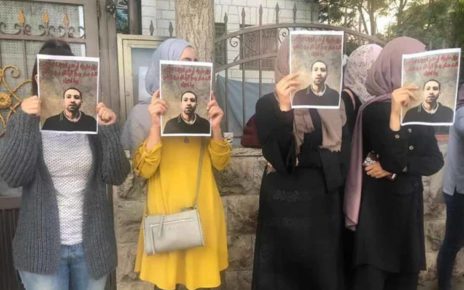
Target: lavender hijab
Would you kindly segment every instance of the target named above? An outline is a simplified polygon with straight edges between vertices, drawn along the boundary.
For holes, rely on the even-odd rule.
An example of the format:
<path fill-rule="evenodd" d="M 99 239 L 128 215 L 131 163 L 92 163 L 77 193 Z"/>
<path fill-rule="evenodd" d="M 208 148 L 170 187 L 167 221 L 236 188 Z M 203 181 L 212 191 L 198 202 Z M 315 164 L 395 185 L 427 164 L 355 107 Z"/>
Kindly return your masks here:
<path fill-rule="evenodd" d="M 148 134 L 151 124 L 151 118 L 148 112 L 148 106 L 151 102 L 151 98 L 139 100 L 137 105 L 133 107 L 125 123 L 121 136 L 121 141 L 125 149 L 129 149 L 131 153 L 135 151 L 140 144 L 144 141 Z M 182 39 L 171 38 L 164 41 L 160 45 L 155 51 L 152 56 L 151 64 L 147 72 L 145 80 L 146 87 L 146 91 L 151 95 L 158 90 L 160 86 L 159 81 L 159 73 L 160 60 L 179 60 L 185 48 L 192 47 L 189 43 Z"/>
<path fill-rule="evenodd" d="M 367 75 L 368 70 L 376 60 L 382 49 L 382 47 L 376 44 L 367 44 L 359 47 L 353 51 L 350 55 L 348 59 L 345 67 L 344 78 L 344 87 L 355 94 L 363 104 L 373 98 L 374 96 L 368 93 L 365 86 L 365 82 Z"/>
<path fill-rule="evenodd" d="M 375 97 L 362 105 L 359 110 L 353 133 L 350 165 L 345 188 L 344 210 L 345 216 L 345 224 L 348 229 L 355 230 L 358 223 L 359 214 L 361 199 L 363 170 L 362 165 L 363 154 L 362 131 L 362 117 L 364 108 L 372 103 L 377 102 L 387 101 L 391 99 L 391 93 L 401 86 L 401 77 L 402 55 L 407 54 L 425 51 L 425 45 L 417 40 L 407 37 L 400 37 L 392 40 L 386 45 L 368 72 L 366 83 L 367 92 Z"/>
<path fill-rule="evenodd" d="M 342 128 L 346 121 L 346 115 L 343 101 L 340 101 L 340 109 L 318 109 L 318 112 L 321 118 L 323 138 L 321 147 L 333 151 L 340 151 L 342 140 Z M 298 155 L 300 147 L 303 142 L 304 134 L 314 131 L 314 126 L 308 109 L 293 109 L 294 119 L 294 134 L 296 142 L 296 149 Z M 277 54 L 275 69 L 275 81 L 276 83 L 289 74 L 289 40 L 287 37 L 282 43 Z"/>

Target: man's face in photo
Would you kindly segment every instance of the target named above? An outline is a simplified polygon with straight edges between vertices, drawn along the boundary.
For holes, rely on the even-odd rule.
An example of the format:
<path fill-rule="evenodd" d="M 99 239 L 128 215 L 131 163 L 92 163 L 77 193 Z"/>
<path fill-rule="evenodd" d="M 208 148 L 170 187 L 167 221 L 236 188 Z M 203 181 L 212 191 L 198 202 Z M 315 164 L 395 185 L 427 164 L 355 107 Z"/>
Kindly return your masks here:
<path fill-rule="evenodd" d="M 426 82 L 424 86 L 423 91 L 424 102 L 430 104 L 432 104 L 436 102 L 440 94 L 440 85 L 437 81 L 433 80 L 429 80 L 431 81 Z"/>
<path fill-rule="evenodd" d="M 194 114 L 197 106 L 197 101 L 196 97 L 193 93 L 189 92 L 187 92 L 183 94 L 181 102 L 181 108 L 183 113 L 190 116 Z"/>
<path fill-rule="evenodd" d="M 65 91 L 64 96 L 64 106 L 66 111 L 73 113 L 77 112 L 80 108 L 82 103 L 82 98 L 81 94 L 78 90 L 74 89 L 69 89 Z"/>
<path fill-rule="evenodd" d="M 327 69 L 326 65 L 322 62 L 318 62 L 320 61 L 316 62 L 315 62 L 312 67 L 312 75 L 313 83 L 316 85 L 320 85 L 325 83 L 327 76 Z"/>

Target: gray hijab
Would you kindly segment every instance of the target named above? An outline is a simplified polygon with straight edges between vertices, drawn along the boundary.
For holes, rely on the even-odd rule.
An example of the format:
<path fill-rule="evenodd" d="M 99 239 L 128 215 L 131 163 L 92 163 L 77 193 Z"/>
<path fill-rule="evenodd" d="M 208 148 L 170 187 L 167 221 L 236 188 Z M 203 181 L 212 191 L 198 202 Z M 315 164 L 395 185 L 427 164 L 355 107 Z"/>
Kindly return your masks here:
<path fill-rule="evenodd" d="M 163 42 L 155 51 L 152 56 L 151 64 L 147 72 L 145 80 L 146 90 L 150 96 L 160 87 L 159 81 L 160 75 L 159 68 L 160 64 L 160 60 L 179 60 L 183 52 L 186 47 L 191 47 L 191 44 L 186 41 L 182 39 L 171 38 Z M 141 100 L 141 103 L 150 103 L 151 99 Z"/>
<path fill-rule="evenodd" d="M 138 104 L 132 108 L 126 121 L 121 136 L 121 140 L 123 147 L 133 153 L 148 135 L 151 124 L 151 117 L 148 111 L 148 106 L 151 102 L 151 98 L 140 100 Z M 182 39 L 171 38 L 164 41 L 160 45 L 155 51 L 152 56 L 151 64 L 149 68 L 145 79 L 146 89 L 150 96 L 160 88 L 159 79 L 159 73 L 160 60 L 179 60 L 186 47 L 193 47 L 188 42 Z"/>

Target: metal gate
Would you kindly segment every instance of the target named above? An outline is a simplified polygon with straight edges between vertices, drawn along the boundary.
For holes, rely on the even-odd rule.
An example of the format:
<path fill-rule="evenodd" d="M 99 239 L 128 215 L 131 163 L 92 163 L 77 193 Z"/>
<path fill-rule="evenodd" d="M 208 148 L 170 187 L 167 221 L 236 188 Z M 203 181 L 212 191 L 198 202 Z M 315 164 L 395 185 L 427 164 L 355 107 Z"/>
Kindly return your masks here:
<path fill-rule="evenodd" d="M 68 42 L 75 55 L 100 57 L 101 76 L 100 80 L 102 100 L 113 108 L 119 114 L 119 105 L 117 81 L 117 70 L 114 61 L 116 53 L 116 33 L 114 20 L 112 15 L 113 11 L 106 12 L 106 0 L 96 0 L 92 1 L 84 0 L 1 0 L 0 5 L 0 142 L 8 121 L 18 108 L 22 99 L 30 95 L 30 80 L 36 54 L 43 43 L 50 38 L 58 38 Z M 10 290 L 23 289 L 12 263 L 11 250 L 11 242 L 14 234 L 20 206 L 20 194 L 16 192 L 5 196 L 9 190 L 0 179 L 0 258 L 0 289 Z M 116 289 L 114 272 L 109 277 L 106 290 Z"/>

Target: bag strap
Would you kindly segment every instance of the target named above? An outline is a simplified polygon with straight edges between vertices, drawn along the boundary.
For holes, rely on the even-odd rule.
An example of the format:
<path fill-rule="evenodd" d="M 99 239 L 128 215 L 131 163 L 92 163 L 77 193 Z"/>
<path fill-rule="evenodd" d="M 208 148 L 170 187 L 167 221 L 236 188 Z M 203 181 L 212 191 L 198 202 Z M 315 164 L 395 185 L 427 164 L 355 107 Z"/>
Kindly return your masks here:
<path fill-rule="evenodd" d="M 200 186 L 202 171 L 203 160 L 205 149 L 205 139 L 203 138 L 201 138 L 201 148 L 199 160 L 198 165 L 197 175 L 196 186 L 195 196 L 193 206 L 193 208 L 197 209 L 198 198 Z"/>
<path fill-rule="evenodd" d="M 351 90 L 347 89 L 342 90 L 347 93 L 349 96 L 352 102 L 354 110 L 355 108 L 356 110 L 356 103 L 355 98 Z"/>
<path fill-rule="evenodd" d="M 203 159 L 206 145 L 205 144 L 205 138 L 201 138 L 201 143 L 200 154 L 198 164 L 196 184 L 194 202 L 192 207 L 196 209 L 197 207 L 198 198 L 201 179 L 202 171 Z M 147 197 L 145 203 L 146 204 L 145 209 L 145 215 L 149 215 L 148 206 L 148 189 L 147 192 Z M 165 201 L 164 203 L 163 195 L 161 193 L 161 197 L 163 200 L 163 205 L 165 212 L 166 210 Z"/>

